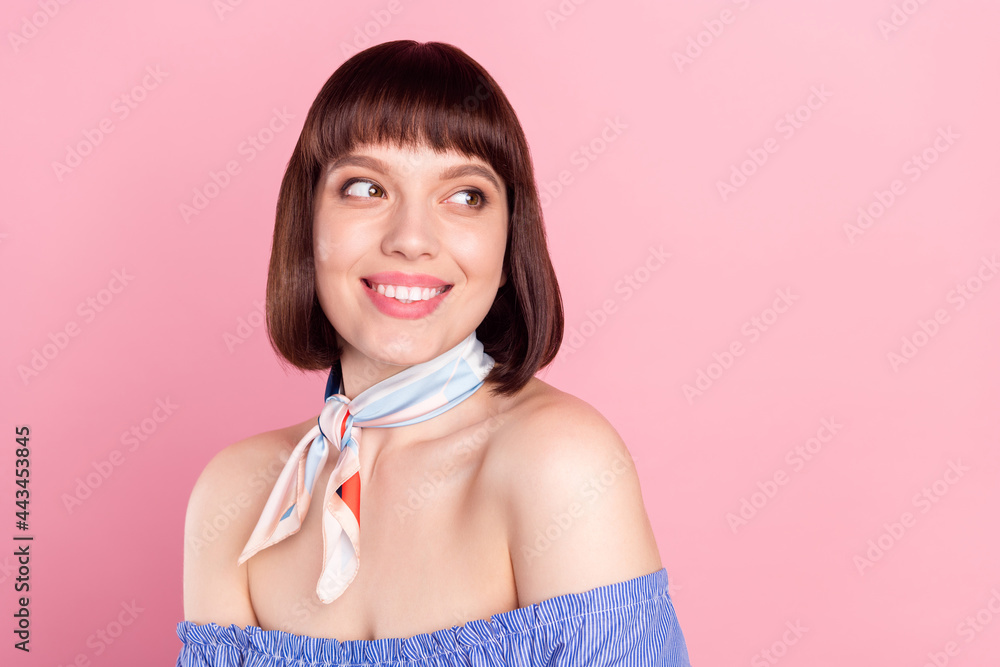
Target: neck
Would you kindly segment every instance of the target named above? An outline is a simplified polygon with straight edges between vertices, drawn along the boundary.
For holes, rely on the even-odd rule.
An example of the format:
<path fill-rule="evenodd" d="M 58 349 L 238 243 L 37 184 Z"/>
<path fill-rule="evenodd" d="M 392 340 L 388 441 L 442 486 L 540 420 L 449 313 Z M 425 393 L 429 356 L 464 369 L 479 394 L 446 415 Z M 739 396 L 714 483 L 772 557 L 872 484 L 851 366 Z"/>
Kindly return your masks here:
<path fill-rule="evenodd" d="M 493 362 L 488 355 L 480 356 L 483 352 L 482 347 L 471 334 L 453 347 L 441 352 L 433 358 L 420 361 L 414 364 L 391 363 L 371 358 L 353 346 L 341 345 L 342 354 L 339 363 L 339 379 L 335 372 L 331 377 L 332 383 L 327 385 L 327 394 L 340 392 L 351 401 L 376 385 L 401 373 L 406 373 L 407 377 L 399 377 L 400 382 L 424 381 L 417 377 L 427 377 L 419 367 L 424 366 L 436 376 L 429 387 L 445 378 L 437 372 L 443 369 L 447 370 L 449 386 L 456 391 L 461 391 L 467 395 L 455 405 L 429 418 L 404 426 L 366 429 L 366 449 L 373 453 L 384 448 L 389 442 L 418 441 L 437 438 L 460 429 L 468 420 L 477 421 L 476 415 L 490 404 L 487 386 L 473 391 L 473 386 Z M 456 372 L 460 372 L 458 383 L 451 384 Z"/>
<path fill-rule="evenodd" d="M 457 359 L 454 354 L 466 354 L 472 351 L 464 344 L 475 334 L 470 334 L 460 341 L 456 341 L 454 346 L 438 351 L 433 357 L 423 358 L 426 354 L 432 354 L 426 347 L 433 347 L 429 340 L 423 345 L 413 344 L 413 340 L 405 336 L 399 339 L 406 344 L 392 340 L 384 346 L 388 350 L 395 350 L 390 355 L 396 358 L 397 362 L 379 360 L 366 355 L 356 347 L 348 345 L 338 336 L 341 351 L 340 366 L 340 373 L 343 389 L 341 393 L 351 400 L 380 382 L 410 368 L 439 359 L 449 353 L 454 353 L 450 359 Z M 415 358 L 421 360 L 413 363 L 398 362 L 398 359 Z M 333 387 L 332 391 L 337 392 L 340 387 Z"/>
<path fill-rule="evenodd" d="M 429 419 L 413 424 L 391 428 L 366 428 L 363 435 L 364 445 L 361 450 L 361 476 L 363 483 L 370 483 L 381 456 L 386 453 L 391 457 L 408 449 L 410 445 L 435 441 L 459 432 L 473 424 L 483 423 L 490 432 L 497 417 L 498 407 L 490 393 L 491 383 L 487 383 L 467 399 L 450 409 Z M 342 360 L 342 372 L 344 376 L 344 395 L 352 400 L 375 384 L 404 370 L 407 366 L 380 363 L 359 354 L 360 358 L 349 357 Z"/>
<path fill-rule="evenodd" d="M 344 395 L 352 400 L 360 394 L 376 384 L 400 372 L 410 366 L 381 362 L 366 356 L 352 349 L 345 349 L 340 360 L 341 372 L 344 391 Z"/>

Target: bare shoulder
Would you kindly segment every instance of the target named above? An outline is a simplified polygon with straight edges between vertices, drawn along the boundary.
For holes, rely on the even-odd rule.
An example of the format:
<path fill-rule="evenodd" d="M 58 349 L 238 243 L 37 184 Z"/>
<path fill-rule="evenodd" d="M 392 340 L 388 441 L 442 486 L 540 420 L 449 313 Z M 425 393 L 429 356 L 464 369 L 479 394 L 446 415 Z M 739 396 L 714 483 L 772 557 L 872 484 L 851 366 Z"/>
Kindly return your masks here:
<path fill-rule="evenodd" d="M 497 418 L 501 425 L 494 437 L 495 446 L 491 448 L 491 468 L 504 482 L 509 492 L 528 491 L 536 498 L 545 490 L 531 487 L 535 481 L 554 482 L 572 475 L 573 470 L 590 472 L 590 468 L 610 465 L 616 460 L 633 468 L 627 447 L 609 421 L 593 406 L 579 398 L 555 388 L 535 378 L 525 388 L 517 399 L 508 403 Z"/>
<path fill-rule="evenodd" d="M 612 425 L 598 410 L 582 399 L 557 389 L 534 377 L 517 398 L 505 407 L 503 436 L 523 436 L 529 431 L 552 436 L 548 447 L 538 447 L 536 443 L 530 444 L 518 437 L 513 439 L 540 456 L 557 455 L 560 448 L 570 447 L 579 453 L 579 449 L 625 450 L 624 444 Z M 518 445 L 507 445 L 507 451 Z"/>
<path fill-rule="evenodd" d="M 634 463 L 626 445 L 609 421 L 590 404 L 534 378 L 503 414 L 502 426 L 494 436 L 488 466 L 493 484 L 504 499 L 507 512 L 508 545 L 521 607 L 561 594 L 579 592 L 644 575 L 662 568 L 653 532 L 647 516 Z"/>
<path fill-rule="evenodd" d="M 288 455 L 299 439 L 309 430 L 309 421 L 286 428 L 262 433 L 227 446 L 213 457 L 201 472 L 190 494 L 185 520 L 184 553 L 184 618 L 197 623 L 236 624 L 242 626 L 258 624 L 250 602 L 246 564 L 237 566 L 238 557 L 248 539 Z"/>

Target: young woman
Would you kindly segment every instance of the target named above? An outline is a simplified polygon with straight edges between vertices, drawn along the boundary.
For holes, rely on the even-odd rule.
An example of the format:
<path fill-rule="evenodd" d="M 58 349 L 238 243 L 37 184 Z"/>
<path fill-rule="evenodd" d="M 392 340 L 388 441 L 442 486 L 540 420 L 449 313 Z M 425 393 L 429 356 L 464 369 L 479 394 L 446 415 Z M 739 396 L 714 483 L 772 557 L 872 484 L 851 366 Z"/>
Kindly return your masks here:
<path fill-rule="evenodd" d="M 187 513 L 180 665 L 688 665 L 688 656 L 631 458 L 616 431 L 593 407 L 533 377 L 556 356 L 563 330 L 561 297 L 549 258 L 529 150 L 515 113 L 492 77 L 462 51 L 447 44 L 404 41 L 380 44 L 352 57 L 333 74 L 314 101 L 281 184 L 267 290 L 267 323 L 272 346 L 297 368 L 330 372 L 319 417 L 231 445 L 210 461 L 195 485 Z M 226 525 L 211 542 L 196 535 L 221 514 Z"/>

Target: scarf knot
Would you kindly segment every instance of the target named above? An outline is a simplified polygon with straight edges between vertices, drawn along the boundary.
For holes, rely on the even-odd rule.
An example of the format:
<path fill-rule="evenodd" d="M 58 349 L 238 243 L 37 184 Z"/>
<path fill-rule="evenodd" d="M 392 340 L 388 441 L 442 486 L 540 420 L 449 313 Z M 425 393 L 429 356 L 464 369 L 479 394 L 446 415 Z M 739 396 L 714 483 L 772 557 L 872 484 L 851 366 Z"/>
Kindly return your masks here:
<path fill-rule="evenodd" d="M 327 420 L 328 425 L 327 430 L 324 430 L 324 423 L 323 412 L 317 420 L 320 435 L 326 440 L 332 442 L 342 442 L 344 446 L 351 446 L 356 450 L 358 445 L 351 436 L 353 423 L 354 424 L 355 416 L 351 411 L 351 401 L 346 395 L 338 393 L 327 396 L 324 408 L 325 413 L 331 401 L 337 402 L 344 406 L 347 413 L 341 424 L 343 430 L 335 439 L 331 436 L 335 433 L 336 424 L 335 420 Z M 337 413 L 343 409 L 338 406 L 333 406 Z"/>

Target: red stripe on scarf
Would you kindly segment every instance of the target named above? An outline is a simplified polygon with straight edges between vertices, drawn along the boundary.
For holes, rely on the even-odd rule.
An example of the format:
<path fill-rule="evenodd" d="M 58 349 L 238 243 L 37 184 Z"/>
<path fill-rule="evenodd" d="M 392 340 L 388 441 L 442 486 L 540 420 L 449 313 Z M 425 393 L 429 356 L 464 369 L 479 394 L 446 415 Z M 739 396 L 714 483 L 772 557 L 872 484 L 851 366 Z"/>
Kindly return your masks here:
<path fill-rule="evenodd" d="M 356 473 L 342 483 L 341 492 L 342 499 L 351 510 L 355 516 L 360 527 L 360 478 L 359 473 Z M 345 410 L 345 415 L 341 427 L 341 438 L 343 438 L 346 428 L 346 421 L 349 413 Z"/>

